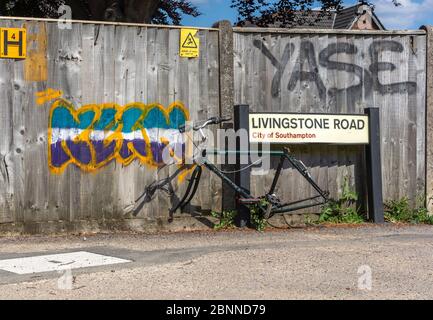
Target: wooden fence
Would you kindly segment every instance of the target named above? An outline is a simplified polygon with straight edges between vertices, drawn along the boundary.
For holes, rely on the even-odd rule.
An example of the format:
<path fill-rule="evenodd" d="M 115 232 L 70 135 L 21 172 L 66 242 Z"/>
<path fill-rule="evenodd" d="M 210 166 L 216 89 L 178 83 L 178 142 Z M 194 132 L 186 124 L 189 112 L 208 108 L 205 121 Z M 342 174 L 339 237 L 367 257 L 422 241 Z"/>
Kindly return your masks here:
<path fill-rule="evenodd" d="M 72 23 L 72 30 L 58 28 L 57 22 L 43 21 L 11 21 L 1 20 L 1 27 L 26 27 L 28 42 L 27 60 L 1 59 L 0 64 L 0 118 L 1 128 L 0 223 L 118 219 L 131 217 L 130 210 L 147 185 L 172 173 L 174 169 L 158 171 L 158 144 L 163 131 L 174 127 L 161 120 L 165 115 L 174 121 L 182 115 L 192 119 L 205 118 L 219 113 L 218 31 L 209 29 L 199 30 L 200 57 L 196 59 L 179 58 L 179 28 Z M 121 141 L 121 149 L 116 151 L 93 140 L 92 135 L 97 136 L 96 128 L 113 130 L 114 126 L 102 124 L 108 118 L 116 123 L 115 118 L 120 114 L 124 122 L 146 112 L 150 112 L 144 122 L 144 128 L 153 130 L 154 135 L 149 134 L 152 150 L 143 148 L 143 135 L 132 137 L 138 141 Z M 194 203 L 204 209 L 219 208 L 219 181 L 205 172 L 203 184 L 207 187 L 201 189 Z M 166 218 L 170 200 L 165 193 L 158 193 L 153 201 L 142 207 L 137 217 L 153 220 L 159 217 Z M 89 117 L 98 120 L 89 136 L 80 138 L 83 142 L 75 143 L 68 131 L 76 129 L 85 134 Z M 60 90 L 64 99 L 57 105 L 50 100 Z M 90 160 L 86 158 L 92 148 L 96 156 Z M 73 115 L 79 118 L 67 128 L 66 124 L 74 120 Z M 127 142 L 132 143 L 132 147 L 125 147 Z M 176 180 L 172 183 L 177 188 Z"/>
<path fill-rule="evenodd" d="M 214 115 L 231 113 L 233 104 L 250 104 L 252 111 L 287 111 L 349 113 L 362 113 L 365 107 L 378 106 L 381 110 L 382 150 L 384 198 L 414 197 L 425 192 L 426 124 L 426 31 L 378 32 L 233 28 L 227 23 L 220 23 L 218 28 L 199 29 L 200 58 L 179 58 L 179 27 L 74 22 L 71 29 L 60 29 L 54 20 L 0 19 L 0 27 L 25 27 L 27 31 L 27 58 L 23 60 L 0 59 L 0 72 L 0 224 L 24 224 L 54 221 L 93 221 L 132 219 L 132 208 L 146 186 L 159 179 L 173 176 L 177 167 L 158 170 L 162 139 L 169 139 L 177 122 L 189 119 L 204 119 Z M 364 173 L 362 149 L 357 147 L 317 146 L 299 146 L 295 150 L 303 161 L 312 168 L 312 175 L 335 196 L 340 190 L 345 177 L 364 196 Z M 222 188 L 219 180 L 204 170 L 201 186 L 190 211 L 220 210 L 222 206 Z M 173 198 L 166 191 L 157 191 L 155 199 L 139 208 L 137 218 L 147 222 L 167 217 Z M 293 171 L 286 169 L 278 192 L 288 198 L 303 196 L 312 192 Z M 271 175 L 253 177 L 253 192 L 258 193 L 268 184 Z M 184 188 L 183 177 L 176 176 L 171 183 L 174 191 Z"/>
<path fill-rule="evenodd" d="M 250 104 L 252 111 L 342 113 L 363 113 L 365 107 L 379 107 L 381 114 L 382 159 L 384 198 L 389 199 L 407 196 L 411 199 L 424 195 L 425 185 L 425 122 L 426 40 L 425 31 L 396 32 L 314 31 L 250 29 L 235 29 L 234 42 L 234 70 L 235 104 Z M 322 146 L 317 145 L 297 148 L 299 157 L 310 167 L 319 184 L 328 188 L 334 198 L 340 192 L 346 176 L 364 200 L 365 171 L 363 161 L 362 147 Z M 294 182 L 281 184 L 280 192 L 292 199 L 310 194 L 313 190 L 298 174 L 286 170 L 284 180 Z M 259 193 L 269 182 L 271 175 L 254 177 L 252 184 Z"/>

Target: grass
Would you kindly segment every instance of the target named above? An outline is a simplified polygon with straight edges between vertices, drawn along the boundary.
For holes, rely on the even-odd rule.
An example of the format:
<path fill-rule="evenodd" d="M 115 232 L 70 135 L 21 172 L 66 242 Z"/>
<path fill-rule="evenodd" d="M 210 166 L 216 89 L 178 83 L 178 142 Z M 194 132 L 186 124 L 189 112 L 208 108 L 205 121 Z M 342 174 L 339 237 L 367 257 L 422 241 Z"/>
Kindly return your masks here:
<path fill-rule="evenodd" d="M 433 215 L 429 215 L 429 213 L 425 205 L 424 197 L 417 197 L 415 200 L 415 206 L 411 206 L 409 199 L 406 197 L 396 200 L 389 200 L 384 203 L 385 214 L 384 212 L 385 221 L 396 223 L 401 222 L 405 223 L 424 224 L 433 224 Z M 429 199 L 430 202 L 433 199 Z"/>
<path fill-rule="evenodd" d="M 263 208 L 265 208 L 268 204 L 268 202 L 264 199 L 262 199 L 259 204 L 251 206 L 250 207 L 250 218 L 252 226 L 258 231 L 261 232 L 265 229 L 267 225 L 267 221 L 264 217 L 264 213 Z"/>
<path fill-rule="evenodd" d="M 358 194 L 351 189 L 347 177 L 345 177 L 341 194 L 337 199 L 332 199 L 323 206 L 319 218 L 315 223 L 348 224 L 358 224 L 366 221 L 356 205 L 358 198 Z M 384 213 L 385 221 L 393 223 L 433 224 L 433 215 L 430 215 L 427 208 L 423 197 L 416 197 L 415 201 L 415 205 L 412 205 L 410 200 L 406 197 L 395 200 L 389 200 L 384 203 Z M 257 231 L 264 231 L 267 225 L 267 221 L 264 217 L 263 209 L 267 204 L 265 199 L 259 204 L 250 206 L 251 224 Z M 234 228 L 237 211 L 228 211 L 218 212 L 212 211 L 212 216 L 219 219 L 218 223 L 213 226 L 217 230 Z M 310 221 L 309 224 L 314 223 Z M 429 201 L 433 200 L 432 197 Z"/>
<path fill-rule="evenodd" d="M 343 189 L 337 200 L 332 199 L 327 203 L 323 206 L 317 223 L 345 223 L 352 224 L 361 223 L 365 222 L 364 216 L 359 213 L 359 208 L 355 206 L 358 199 L 358 195 L 355 191 L 351 190 L 347 177 L 344 177 Z"/>
<path fill-rule="evenodd" d="M 227 211 L 219 212 L 213 211 L 212 210 L 211 215 L 216 218 L 220 220 L 219 221 L 218 223 L 214 225 L 214 229 L 219 230 L 223 229 L 234 228 L 235 224 L 234 220 L 237 214 L 237 211 L 231 210 L 233 211 Z"/>
<path fill-rule="evenodd" d="M 266 200 L 262 200 L 259 204 L 250 206 L 250 221 L 252 226 L 258 231 L 264 231 L 267 225 L 267 221 L 264 217 L 264 213 L 262 208 L 266 206 L 267 204 Z M 220 212 L 212 211 L 211 214 L 213 217 L 219 219 L 218 223 L 214 225 L 214 229 L 217 230 L 228 229 L 236 227 L 235 224 L 235 218 L 238 212 L 233 210 L 234 211 L 224 211 Z"/>

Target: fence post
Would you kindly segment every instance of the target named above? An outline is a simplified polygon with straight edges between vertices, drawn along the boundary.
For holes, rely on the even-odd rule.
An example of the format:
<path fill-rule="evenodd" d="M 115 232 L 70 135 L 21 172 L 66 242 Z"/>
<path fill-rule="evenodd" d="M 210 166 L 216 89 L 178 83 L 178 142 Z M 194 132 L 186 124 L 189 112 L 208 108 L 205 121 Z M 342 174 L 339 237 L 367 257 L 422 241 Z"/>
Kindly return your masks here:
<path fill-rule="evenodd" d="M 433 26 L 422 26 L 421 28 L 427 32 L 426 65 L 426 106 L 425 115 L 426 119 L 425 126 L 425 194 L 426 206 L 429 212 L 433 212 L 433 204 L 429 199 L 433 197 Z"/>
<path fill-rule="evenodd" d="M 227 20 L 223 20 L 214 24 L 213 27 L 219 28 L 219 36 L 218 40 L 219 52 L 219 109 L 220 115 L 229 116 L 234 116 L 233 112 L 234 98 L 234 85 L 233 42 L 233 30 L 231 22 Z M 236 199 L 236 193 L 223 182 L 222 189 L 222 210 L 226 211 L 235 210 L 236 206 L 235 197 Z M 231 172 L 235 170 L 236 165 L 227 163 L 227 156 L 221 167 L 223 171 Z M 233 129 L 233 123 L 224 123 L 222 126 L 223 129 Z M 231 173 L 226 175 L 233 181 L 235 179 L 235 175 Z"/>
<path fill-rule="evenodd" d="M 220 103 L 220 115 L 233 115 L 234 95 L 234 65 L 233 58 L 234 60 L 233 45 L 233 30 L 231 22 L 227 20 L 222 20 L 215 24 L 219 30 L 219 89 L 220 95 L 219 99 Z"/>
<path fill-rule="evenodd" d="M 384 221 L 383 199 L 382 190 L 382 177 L 380 147 L 380 129 L 379 108 L 365 108 L 365 112 L 368 116 L 369 126 L 369 144 L 365 146 L 366 152 L 367 184 L 368 196 L 368 210 L 369 218 L 373 220 L 376 223 L 383 223 Z"/>

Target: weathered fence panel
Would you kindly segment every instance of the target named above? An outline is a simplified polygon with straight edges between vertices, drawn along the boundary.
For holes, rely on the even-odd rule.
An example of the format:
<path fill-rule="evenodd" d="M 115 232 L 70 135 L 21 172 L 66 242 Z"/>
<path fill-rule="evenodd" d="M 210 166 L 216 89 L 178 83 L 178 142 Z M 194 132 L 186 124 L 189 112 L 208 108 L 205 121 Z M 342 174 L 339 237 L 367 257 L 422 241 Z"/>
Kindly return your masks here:
<path fill-rule="evenodd" d="M 162 142 L 162 138 L 171 139 L 175 122 L 188 119 L 203 119 L 219 113 L 219 71 L 218 30 L 200 29 L 200 57 L 195 59 L 179 58 L 179 29 L 147 26 L 123 26 L 104 24 L 72 23 L 72 29 L 60 29 L 55 21 L 15 21 L 1 20 L 1 27 L 23 27 L 27 28 L 28 46 L 27 58 L 23 60 L 0 59 L 0 127 L 2 138 L 0 144 L 0 223 L 14 222 L 23 223 L 50 221 L 104 220 L 130 218 L 136 200 L 150 183 L 173 174 L 176 166 L 159 170 Z M 203 179 L 203 187 L 192 204 L 203 210 L 220 207 L 220 182 L 205 172 Z M 167 217 L 171 199 L 164 193 L 157 193 L 156 198 L 141 208 L 137 217 L 152 220 Z M 184 187 L 177 176 L 172 182 L 173 189 Z M 136 128 L 137 123 L 143 126 L 141 132 Z M 116 131 L 122 125 L 121 132 Z"/>
<path fill-rule="evenodd" d="M 382 155 L 384 194 L 385 199 L 407 196 L 414 200 L 417 195 L 423 195 L 425 188 L 425 99 L 426 63 L 426 37 L 424 31 L 402 32 L 339 32 L 322 30 L 314 33 L 296 30 L 242 29 L 234 28 L 234 68 L 235 104 L 250 104 L 252 111 L 338 113 L 363 113 L 364 107 L 379 107 L 381 112 Z M 312 170 L 312 175 L 336 197 L 346 176 L 362 195 L 365 189 L 362 148 L 315 145 L 293 147 L 299 156 Z M 286 169 L 278 192 L 291 199 L 303 197 L 314 191 L 294 172 Z M 255 176 L 252 181 L 253 191 L 259 194 L 270 183 L 269 176 Z"/>

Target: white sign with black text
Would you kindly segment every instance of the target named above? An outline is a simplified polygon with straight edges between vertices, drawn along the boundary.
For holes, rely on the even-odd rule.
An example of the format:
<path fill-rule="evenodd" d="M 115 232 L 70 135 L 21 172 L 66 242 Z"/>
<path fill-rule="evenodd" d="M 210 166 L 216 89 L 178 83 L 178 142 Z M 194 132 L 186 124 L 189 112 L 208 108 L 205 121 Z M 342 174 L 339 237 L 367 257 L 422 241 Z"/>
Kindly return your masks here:
<path fill-rule="evenodd" d="M 287 113 L 250 113 L 249 118 L 249 134 L 250 142 L 255 143 L 285 143 L 292 144 L 303 143 L 358 144 L 369 144 L 368 115 L 324 114 L 309 114 Z"/>

